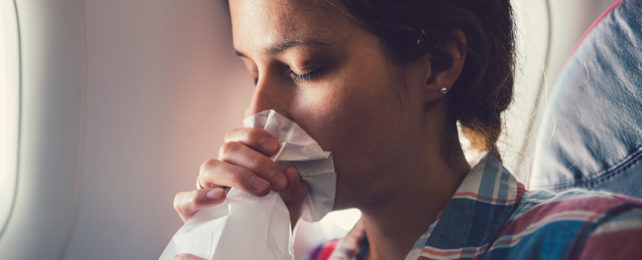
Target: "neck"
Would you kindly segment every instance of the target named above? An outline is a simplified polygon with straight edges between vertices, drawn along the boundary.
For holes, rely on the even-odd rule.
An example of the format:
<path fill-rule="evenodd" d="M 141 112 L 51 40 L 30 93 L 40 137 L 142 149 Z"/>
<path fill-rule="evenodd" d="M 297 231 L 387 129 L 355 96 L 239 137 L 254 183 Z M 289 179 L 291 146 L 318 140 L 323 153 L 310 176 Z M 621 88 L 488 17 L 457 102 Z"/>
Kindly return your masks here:
<path fill-rule="evenodd" d="M 402 169 L 404 174 L 398 174 L 397 176 L 404 178 L 397 187 L 386 199 L 361 208 L 363 221 L 370 245 L 369 259 L 403 259 L 412 248 L 417 239 L 421 236 L 436 219 L 438 214 L 446 205 L 456 190 L 465 175 L 470 169 L 461 149 L 457 149 L 456 153 L 444 158 L 444 156 L 428 157 L 433 159 L 415 160 L 423 163 L 413 168 Z M 455 144 L 459 145 L 458 139 Z"/>

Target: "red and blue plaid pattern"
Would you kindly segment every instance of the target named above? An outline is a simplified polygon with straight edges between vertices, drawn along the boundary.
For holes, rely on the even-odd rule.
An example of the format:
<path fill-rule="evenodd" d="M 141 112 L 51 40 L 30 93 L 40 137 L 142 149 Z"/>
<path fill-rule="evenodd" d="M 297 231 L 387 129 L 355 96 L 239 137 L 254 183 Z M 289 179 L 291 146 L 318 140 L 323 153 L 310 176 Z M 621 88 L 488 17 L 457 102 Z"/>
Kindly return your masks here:
<path fill-rule="evenodd" d="M 591 192 L 577 189 L 559 193 L 544 191 L 528 191 L 494 158 L 487 156 L 474 167 L 464 179 L 451 200 L 416 243 L 405 259 L 642 259 L 642 201 L 615 194 L 603 192 Z M 326 245 L 324 250 L 333 252 L 330 256 L 317 257 L 312 259 L 366 259 L 369 248 L 363 226 L 359 222 L 348 235 L 330 248 Z"/>

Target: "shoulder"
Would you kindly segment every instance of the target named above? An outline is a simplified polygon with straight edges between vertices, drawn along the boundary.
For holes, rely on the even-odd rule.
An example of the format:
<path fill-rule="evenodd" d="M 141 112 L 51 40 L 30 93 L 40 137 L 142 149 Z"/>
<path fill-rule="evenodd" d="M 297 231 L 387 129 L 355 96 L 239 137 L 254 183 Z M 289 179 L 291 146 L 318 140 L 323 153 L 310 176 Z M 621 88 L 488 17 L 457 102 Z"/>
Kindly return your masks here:
<path fill-rule="evenodd" d="M 604 253 L 608 251 L 612 259 L 613 248 L 618 248 L 625 244 L 612 245 L 607 243 L 614 236 L 620 237 L 630 243 L 639 243 L 642 239 L 642 200 L 611 193 L 590 191 L 576 189 L 560 193 L 555 193 L 544 191 L 526 192 L 517 206 L 515 213 L 503 228 L 498 239 L 493 247 L 503 246 L 511 248 L 513 253 L 519 252 L 521 256 L 539 256 L 550 259 L 563 258 L 591 255 L 596 255 L 600 252 Z M 642 251 L 631 244 L 628 249 Z"/>
<path fill-rule="evenodd" d="M 574 255 L 581 259 L 642 259 L 642 250 L 641 246 L 642 238 L 642 201 L 622 196 L 613 200 L 622 202 L 620 204 L 606 212 L 591 225 L 587 228 L 586 233 L 580 239 Z"/>
<path fill-rule="evenodd" d="M 581 214 L 585 216 L 587 221 L 593 221 L 597 218 L 617 212 L 623 208 L 640 208 L 642 205 L 642 200 L 622 195 L 609 192 L 595 191 L 590 191 L 582 189 L 572 189 L 559 193 L 555 193 L 547 191 L 527 191 L 522 198 L 514 215 L 514 218 L 521 217 L 522 214 L 530 214 L 537 213 L 538 215 Z"/>

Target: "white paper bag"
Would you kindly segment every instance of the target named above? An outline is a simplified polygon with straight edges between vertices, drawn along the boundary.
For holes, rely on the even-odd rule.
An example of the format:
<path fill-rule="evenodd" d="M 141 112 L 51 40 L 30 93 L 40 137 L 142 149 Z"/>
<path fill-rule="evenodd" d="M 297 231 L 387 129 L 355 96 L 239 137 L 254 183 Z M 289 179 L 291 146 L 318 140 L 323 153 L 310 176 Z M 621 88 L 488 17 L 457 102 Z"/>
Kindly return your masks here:
<path fill-rule="evenodd" d="M 293 243 L 291 225 L 287 208 L 278 193 L 270 192 L 266 197 L 257 197 L 236 189 L 231 189 L 225 201 L 220 205 L 200 210 L 176 232 L 159 259 L 172 259 L 176 254 L 190 253 L 206 259 L 262 259 L 271 260 L 294 259 L 292 247 Z M 281 150 L 271 158 L 282 168 L 295 166 L 308 190 L 308 195 L 305 199 L 303 207 L 302 218 L 308 221 L 318 221 L 333 208 L 336 179 L 336 174 L 331 154 L 325 151 L 306 133 L 295 123 L 272 110 L 267 110 L 245 119 L 243 123 L 245 127 L 264 128 L 278 139 L 281 144 Z"/>

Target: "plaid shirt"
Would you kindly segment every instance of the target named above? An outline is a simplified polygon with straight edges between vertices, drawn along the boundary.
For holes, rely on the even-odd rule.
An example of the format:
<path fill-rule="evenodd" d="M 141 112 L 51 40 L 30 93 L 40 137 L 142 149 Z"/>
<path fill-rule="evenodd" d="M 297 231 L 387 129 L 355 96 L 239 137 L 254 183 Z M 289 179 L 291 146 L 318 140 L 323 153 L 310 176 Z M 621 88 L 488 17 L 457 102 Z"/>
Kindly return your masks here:
<path fill-rule="evenodd" d="M 577 189 L 559 193 L 544 191 L 528 191 L 494 158 L 487 156 L 474 167 L 465 178 L 449 202 L 428 229 L 416 242 L 405 259 L 642 259 L 642 201 L 615 194 L 603 192 L 591 192 Z M 344 239 L 329 242 L 319 248 L 311 259 L 366 259 L 369 251 L 369 245 L 362 225 L 359 221 Z"/>

